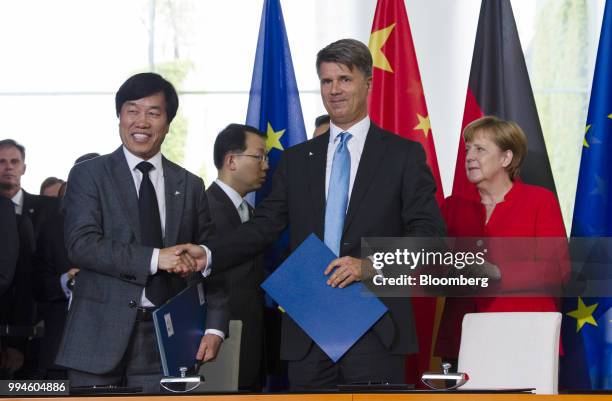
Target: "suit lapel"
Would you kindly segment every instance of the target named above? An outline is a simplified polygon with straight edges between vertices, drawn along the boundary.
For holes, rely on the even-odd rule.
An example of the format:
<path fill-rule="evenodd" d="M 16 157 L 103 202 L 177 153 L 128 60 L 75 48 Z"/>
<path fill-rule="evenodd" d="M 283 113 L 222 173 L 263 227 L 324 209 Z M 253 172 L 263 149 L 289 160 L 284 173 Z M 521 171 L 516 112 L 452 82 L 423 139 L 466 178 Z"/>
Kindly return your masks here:
<path fill-rule="evenodd" d="M 314 232 L 323 240 L 324 231 L 325 209 L 326 202 L 325 191 L 326 166 L 327 158 L 327 149 L 330 135 L 329 131 L 311 142 L 311 146 L 307 148 L 307 158 L 308 164 L 310 193 L 311 197 L 312 213 L 314 224 Z"/>
<path fill-rule="evenodd" d="M 169 161 L 164 157 L 162 157 L 162 162 L 164 178 L 166 210 L 166 216 L 164 242 L 164 246 L 171 246 L 178 243 L 178 236 L 184 208 L 186 186 L 186 182 L 185 178 L 186 172 Z"/>
<path fill-rule="evenodd" d="M 22 215 L 27 215 L 34 223 L 36 212 L 37 214 L 37 209 L 39 205 L 37 205 L 36 198 L 28 193 L 23 189 L 23 198 Z"/>
<path fill-rule="evenodd" d="M 22 210 L 21 216 L 17 216 L 19 235 L 19 239 L 21 242 L 20 248 L 30 253 L 34 252 L 36 249 L 36 239 L 38 236 L 37 228 L 40 228 L 40 225 L 35 225 L 35 218 L 37 213 L 38 205 L 37 198 L 31 195 L 24 190 L 23 189 Z"/>
<path fill-rule="evenodd" d="M 127 215 L 130 226 L 139 242 L 141 238 L 140 231 L 139 213 L 138 206 L 138 196 L 132 175 L 124 155 L 122 147 L 119 147 L 116 151 L 111 154 L 107 167 L 111 173 L 111 177 L 113 184 L 117 191 L 119 200 L 121 204 L 121 208 Z"/>
<path fill-rule="evenodd" d="M 242 223 L 239 215 L 237 210 L 235 206 L 229 197 L 221 187 L 214 182 L 209 186 L 209 191 L 215 199 L 222 207 L 224 212 L 223 214 L 229 217 L 230 223 L 232 227 L 238 227 Z"/>
<path fill-rule="evenodd" d="M 362 200 L 369 188 L 372 180 L 376 175 L 381 164 L 381 161 L 385 152 L 386 143 L 380 129 L 372 123 L 371 124 L 366 139 L 354 183 L 344 224 L 343 234 L 347 231 L 350 225 L 354 220 Z"/>

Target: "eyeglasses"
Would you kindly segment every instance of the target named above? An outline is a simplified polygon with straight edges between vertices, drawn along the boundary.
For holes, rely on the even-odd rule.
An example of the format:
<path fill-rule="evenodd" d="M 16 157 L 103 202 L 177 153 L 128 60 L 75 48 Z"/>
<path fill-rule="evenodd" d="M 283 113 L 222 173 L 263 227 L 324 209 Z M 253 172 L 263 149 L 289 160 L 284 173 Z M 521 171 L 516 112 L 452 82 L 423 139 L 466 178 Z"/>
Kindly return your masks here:
<path fill-rule="evenodd" d="M 236 156 L 246 156 L 251 157 L 257 159 L 260 163 L 269 162 L 269 159 L 267 155 L 262 155 L 244 154 L 233 154 Z"/>

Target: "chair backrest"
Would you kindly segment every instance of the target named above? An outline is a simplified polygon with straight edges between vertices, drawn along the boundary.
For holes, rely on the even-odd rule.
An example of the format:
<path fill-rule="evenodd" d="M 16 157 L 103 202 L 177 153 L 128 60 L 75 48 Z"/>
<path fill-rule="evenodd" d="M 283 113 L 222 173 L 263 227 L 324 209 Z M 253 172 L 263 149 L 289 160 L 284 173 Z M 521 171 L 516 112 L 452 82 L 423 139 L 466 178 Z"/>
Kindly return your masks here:
<path fill-rule="evenodd" d="M 241 337 L 242 331 L 242 321 L 238 320 L 231 320 L 229 323 L 229 337 L 224 340 L 220 349 L 219 353 L 214 361 L 203 364 L 199 373 L 205 377 L 205 380 L 194 392 L 215 392 L 238 391 L 238 381 Z"/>
<path fill-rule="evenodd" d="M 559 344 L 561 320 L 561 314 L 556 312 L 507 312 L 503 313 L 480 313 L 466 314 L 463 321 L 458 367 L 458 371 L 468 373 L 470 380 L 460 389 L 527 388 L 535 388 L 537 394 L 557 394 L 558 388 Z"/>

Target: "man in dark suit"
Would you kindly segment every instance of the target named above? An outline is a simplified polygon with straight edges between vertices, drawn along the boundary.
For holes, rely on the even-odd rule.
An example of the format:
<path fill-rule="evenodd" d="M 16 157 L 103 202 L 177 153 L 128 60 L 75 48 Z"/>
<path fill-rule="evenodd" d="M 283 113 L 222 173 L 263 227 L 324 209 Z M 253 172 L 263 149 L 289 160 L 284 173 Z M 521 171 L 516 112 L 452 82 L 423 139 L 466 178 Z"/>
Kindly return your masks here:
<path fill-rule="evenodd" d="M 5 325 L 2 332 L 5 337 L 3 344 L 3 354 L 9 365 L 8 371 L 13 371 L 15 378 L 37 378 L 37 354 L 38 340 L 32 340 L 38 335 L 34 326 L 38 319 L 35 301 L 33 296 L 34 254 L 36 247 L 36 242 L 43 224 L 54 212 L 57 207 L 56 199 L 27 193 L 21 186 L 21 178 L 26 172 L 25 149 L 22 145 L 11 139 L 0 140 L 0 195 L 11 200 L 17 220 L 17 228 L 19 239 L 19 256 L 12 280 L 7 289 L 0 297 L 0 325 Z"/>
<path fill-rule="evenodd" d="M 225 268 L 253 257 L 274 241 L 285 227 L 289 226 L 291 251 L 309 235 L 315 232 L 338 256 L 322 274 L 329 275 L 328 284 L 334 287 L 343 287 L 357 281 L 368 279 L 372 273 L 361 270 L 360 247 L 362 237 L 444 236 L 445 228 L 434 196 L 436 188 L 422 149 L 419 145 L 377 127 L 368 117 L 367 100 L 371 85 L 372 61 L 369 49 L 356 40 L 339 40 L 318 52 L 316 65 L 320 81 L 322 99 L 332 121 L 329 132 L 285 151 L 276 170 L 271 193 L 257 208 L 252 219 L 221 240 L 210 244 L 213 260 L 213 271 L 218 273 Z M 335 365 L 291 318 L 284 314 L 282 325 L 281 357 L 288 361 L 290 387 L 294 390 L 332 388 L 339 383 L 378 381 L 395 383 L 404 381 L 404 356 L 417 351 L 417 342 L 411 305 L 408 298 L 380 298 L 389 310 Z M 194 247 L 190 252 L 202 263 L 203 253 Z"/>
<path fill-rule="evenodd" d="M 0 225 L 0 299 L 10 286 L 11 286 L 15 272 L 19 251 L 19 241 L 17 227 L 17 222 L 13 203 L 7 198 L 0 196 L 0 221 L 3 221 Z M 9 378 L 13 361 L 11 357 L 8 353 L 17 351 L 7 351 L 7 347 L 3 344 L 4 340 L 0 337 L 0 378 Z M 14 366 L 12 370 L 16 369 Z"/>
<path fill-rule="evenodd" d="M 0 196 L 0 221 L 4 222 L 0 226 L 0 297 L 8 289 L 13 280 L 14 275 L 17 262 L 19 247 L 19 242 L 17 228 L 17 222 L 13 204 L 10 199 Z"/>
<path fill-rule="evenodd" d="M 154 72 L 132 75 L 116 93 L 116 111 L 119 118 L 119 132 L 123 145 L 113 152 L 75 165 L 70 173 L 64 202 L 66 246 L 70 260 L 80 267 L 56 363 L 69 368 L 68 375 L 72 386 L 105 385 L 142 386 L 145 392 L 158 392 L 162 370 L 151 312 L 187 285 L 183 277 L 202 268 L 206 270 L 188 276 L 195 281 L 210 273 L 208 267 L 201 264 L 196 267 L 193 259 L 183 251 L 187 242 L 206 243 L 213 230 L 203 180 L 161 156 L 160 149 L 178 107 L 178 97 L 173 85 Z M 206 285 L 207 329 L 201 341 L 197 357 L 207 362 L 215 357 L 228 327 L 228 314 L 226 298 L 221 289 Z"/>
<path fill-rule="evenodd" d="M 243 223 L 249 220 L 253 210 L 244 198 L 248 193 L 260 189 L 265 181 L 268 168 L 265 134 L 254 127 L 237 124 L 230 124 L 218 134 L 214 146 L 214 161 L 218 171 L 218 178 L 206 190 L 213 221 L 216 228 L 216 235 L 221 238 L 231 232 Z M 255 257 L 246 262 L 233 267 L 219 275 L 212 275 L 212 281 L 222 283 L 229 298 L 230 318 L 243 321 L 240 354 L 239 390 L 260 391 L 262 387 L 263 333 L 263 294 L 260 285 L 263 280 L 263 269 L 261 257 Z"/>

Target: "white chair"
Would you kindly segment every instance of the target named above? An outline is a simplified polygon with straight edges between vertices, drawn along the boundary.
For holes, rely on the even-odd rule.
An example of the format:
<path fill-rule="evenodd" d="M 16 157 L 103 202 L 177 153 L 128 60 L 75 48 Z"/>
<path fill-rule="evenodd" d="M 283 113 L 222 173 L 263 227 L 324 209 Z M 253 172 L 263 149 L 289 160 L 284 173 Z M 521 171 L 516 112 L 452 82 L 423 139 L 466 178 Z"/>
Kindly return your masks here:
<path fill-rule="evenodd" d="M 557 394 L 558 387 L 559 343 L 562 314 L 554 312 L 509 312 L 507 313 L 480 313 L 466 314 L 463 320 L 461 342 L 458 363 L 458 371 L 469 374 L 469 380 L 461 389 L 528 388 L 535 388 L 537 394 Z"/>
<path fill-rule="evenodd" d="M 229 323 L 229 337 L 224 340 L 217 358 L 212 362 L 205 363 L 201 368 L 199 373 L 205 376 L 205 381 L 194 392 L 223 392 L 238 391 L 238 386 L 240 351 L 242 328 L 242 321 L 238 320 L 231 320 Z"/>

